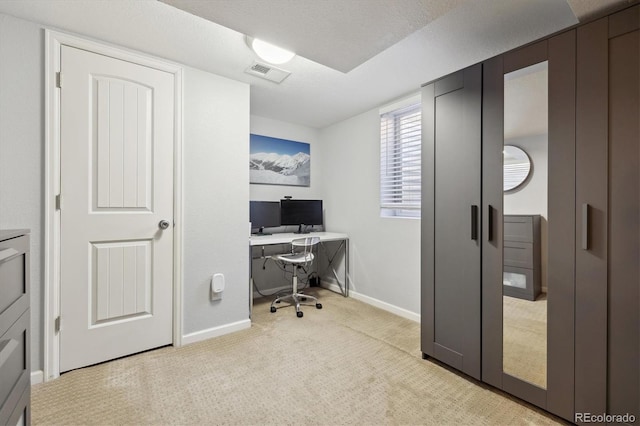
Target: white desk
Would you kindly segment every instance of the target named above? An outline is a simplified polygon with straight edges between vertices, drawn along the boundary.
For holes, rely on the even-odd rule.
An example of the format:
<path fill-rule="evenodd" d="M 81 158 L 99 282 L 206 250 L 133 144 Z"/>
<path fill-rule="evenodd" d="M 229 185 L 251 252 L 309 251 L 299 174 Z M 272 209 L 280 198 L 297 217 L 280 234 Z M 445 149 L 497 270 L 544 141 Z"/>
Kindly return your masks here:
<path fill-rule="evenodd" d="M 307 237 L 320 237 L 320 246 L 327 257 L 328 262 L 327 269 L 330 268 L 337 282 L 343 296 L 348 298 L 349 290 L 349 239 L 347 234 L 330 232 L 312 232 L 307 234 L 283 233 L 275 233 L 271 235 L 260 236 L 258 235 L 251 235 L 249 239 L 250 280 L 249 282 L 250 304 L 250 313 L 251 313 L 253 302 L 253 278 L 252 265 L 254 259 L 265 258 L 264 254 L 265 246 L 284 244 L 290 244 L 292 240 Z M 344 275 L 342 283 L 333 264 L 334 257 L 342 250 L 343 251 L 345 260 Z M 341 242 L 339 246 L 331 256 L 324 243 L 328 242 Z M 263 247 L 259 257 L 254 256 L 254 247 Z"/>

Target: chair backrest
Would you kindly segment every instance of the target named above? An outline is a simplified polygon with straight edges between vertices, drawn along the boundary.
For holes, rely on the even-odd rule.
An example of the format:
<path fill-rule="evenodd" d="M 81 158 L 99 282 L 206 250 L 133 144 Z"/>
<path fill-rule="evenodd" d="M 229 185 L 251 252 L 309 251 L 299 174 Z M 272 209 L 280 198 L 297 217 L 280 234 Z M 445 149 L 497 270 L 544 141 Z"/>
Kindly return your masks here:
<path fill-rule="evenodd" d="M 320 241 L 320 237 L 304 237 L 302 238 L 298 238 L 291 241 L 292 251 L 299 254 L 304 254 L 304 258 L 308 258 L 308 262 L 305 262 L 308 264 L 312 262 L 314 257 L 313 254 L 313 249 Z"/>
<path fill-rule="evenodd" d="M 295 239 L 291 241 L 291 245 L 295 247 L 311 247 L 319 243 L 320 242 L 320 238 L 316 236 L 312 237 L 306 237 Z"/>

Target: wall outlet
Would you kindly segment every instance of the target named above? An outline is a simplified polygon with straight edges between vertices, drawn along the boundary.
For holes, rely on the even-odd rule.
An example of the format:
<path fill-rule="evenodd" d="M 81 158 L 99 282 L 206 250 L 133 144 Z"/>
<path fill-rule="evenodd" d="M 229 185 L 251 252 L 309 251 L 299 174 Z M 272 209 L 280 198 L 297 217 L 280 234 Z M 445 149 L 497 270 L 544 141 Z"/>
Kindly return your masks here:
<path fill-rule="evenodd" d="M 222 300 L 222 294 L 224 290 L 225 286 L 225 279 L 224 275 L 220 273 L 217 273 L 213 275 L 211 282 L 210 295 L 212 301 L 218 300 Z"/>

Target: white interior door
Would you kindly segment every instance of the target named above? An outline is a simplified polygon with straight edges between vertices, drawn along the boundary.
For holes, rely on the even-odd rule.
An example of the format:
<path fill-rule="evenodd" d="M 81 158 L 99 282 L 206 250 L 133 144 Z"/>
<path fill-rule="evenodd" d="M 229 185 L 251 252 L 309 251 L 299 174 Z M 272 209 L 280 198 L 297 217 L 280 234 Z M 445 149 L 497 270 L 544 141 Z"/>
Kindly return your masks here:
<path fill-rule="evenodd" d="M 62 45 L 61 55 L 60 158 L 61 193 L 60 294 L 61 329 L 60 334 L 60 368 L 61 372 L 172 343 L 173 275 L 173 158 L 174 136 L 174 75 L 145 66 Z M 160 230 L 160 221 L 167 221 L 170 227 Z"/>

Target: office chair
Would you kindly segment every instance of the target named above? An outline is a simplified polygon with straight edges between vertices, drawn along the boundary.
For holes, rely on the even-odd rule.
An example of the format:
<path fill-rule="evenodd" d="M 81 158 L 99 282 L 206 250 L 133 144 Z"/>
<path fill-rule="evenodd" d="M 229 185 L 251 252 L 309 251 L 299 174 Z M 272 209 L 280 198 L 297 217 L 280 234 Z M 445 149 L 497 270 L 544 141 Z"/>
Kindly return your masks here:
<path fill-rule="evenodd" d="M 290 254 L 282 254 L 276 256 L 277 261 L 280 261 L 284 266 L 289 265 L 293 265 L 293 289 L 292 294 L 276 298 L 271 305 L 270 311 L 273 313 L 278 309 L 274 306 L 283 301 L 290 301 L 288 306 L 295 305 L 297 318 L 303 317 L 303 313 L 300 309 L 300 305 L 312 305 L 309 300 L 315 302 L 316 309 L 321 309 L 322 305 L 316 297 L 308 295 L 302 293 L 298 293 L 298 278 L 297 271 L 301 268 L 308 268 L 313 263 L 314 259 L 313 249 L 320 241 L 319 237 L 306 237 L 295 239 L 291 242 L 292 249 Z"/>

